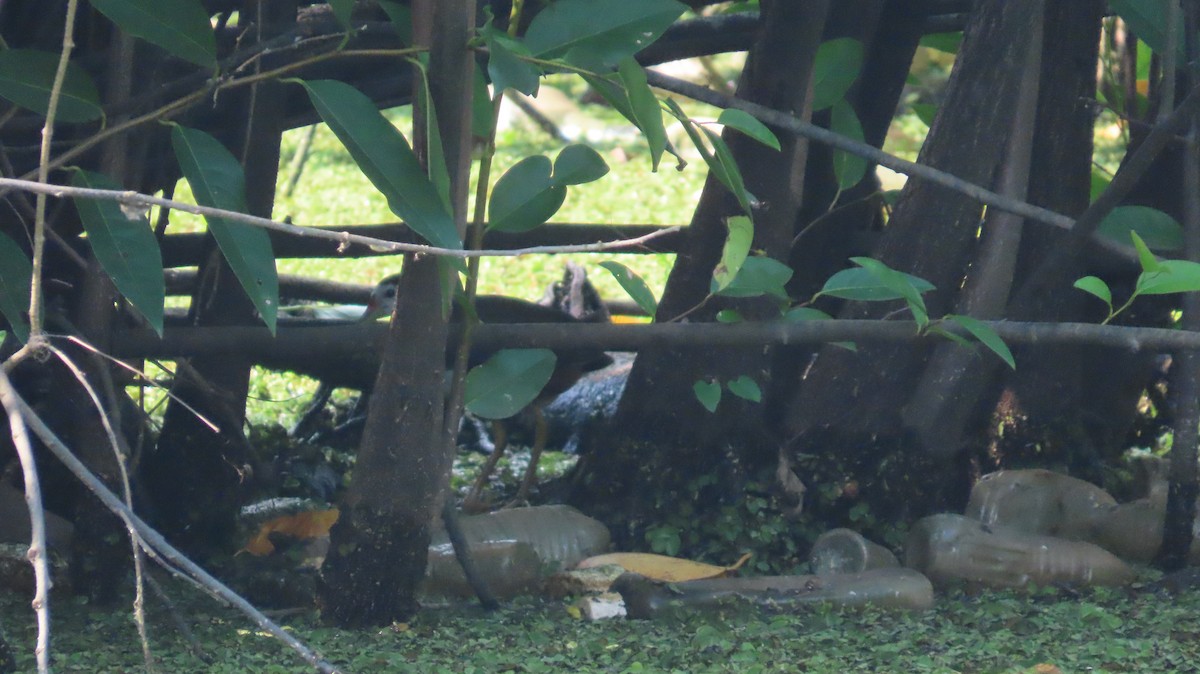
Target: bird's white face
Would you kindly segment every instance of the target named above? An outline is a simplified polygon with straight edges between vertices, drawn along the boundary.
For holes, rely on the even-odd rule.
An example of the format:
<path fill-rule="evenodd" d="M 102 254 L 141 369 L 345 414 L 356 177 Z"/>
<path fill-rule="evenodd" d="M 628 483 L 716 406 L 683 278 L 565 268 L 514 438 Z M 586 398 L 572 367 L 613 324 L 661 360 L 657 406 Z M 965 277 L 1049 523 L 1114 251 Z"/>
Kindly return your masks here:
<path fill-rule="evenodd" d="M 382 317 L 390 317 L 395 307 L 399 277 L 398 273 L 382 279 L 372 291 L 365 311 L 361 320 L 365 321 L 372 320 Z"/>

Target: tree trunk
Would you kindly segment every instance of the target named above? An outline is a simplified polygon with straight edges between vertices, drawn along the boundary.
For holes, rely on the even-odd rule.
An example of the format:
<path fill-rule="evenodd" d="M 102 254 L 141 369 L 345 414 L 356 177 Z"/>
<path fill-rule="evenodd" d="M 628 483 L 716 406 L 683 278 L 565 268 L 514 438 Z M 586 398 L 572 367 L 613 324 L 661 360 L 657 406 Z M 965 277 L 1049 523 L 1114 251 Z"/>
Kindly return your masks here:
<path fill-rule="evenodd" d="M 443 436 L 445 358 L 449 309 L 441 300 L 444 284 L 453 283 L 447 267 L 434 258 L 406 256 L 394 311 L 352 481 L 340 508 L 342 515 L 331 533 L 331 548 L 323 566 L 318 592 L 324 619 L 343 627 L 386 624 L 411 619 L 418 607 L 415 590 L 424 573 L 433 519 L 452 464 L 454 447 Z M 469 119 L 473 60 L 466 46 L 474 23 L 474 0 L 423 0 L 413 3 L 413 32 L 415 44 L 430 46 L 429 81 L 450 172 L 454 213 L 461 233 L 464 228 L 470 161 Z M 419 138 L 413 143 L 419 153 L 426 145 Z M 414 129 L 424 126 L 415 119 Z"/>
<path fill-rule="evenodd" d="M 923 374 L 932 350 L 932 343 L 861 346 L 856 353 L 830 346 L 822 348 L 795 396 L 785 404 L 781 425 L 785 435 L 794 439 L 790 450 L 797 463 L 809 456 L 827 455 L 834 465 L 823 470 L 829 475 L 844 475 L 848 496 L 867 499 L 889 518 L 911 517 L 965 495 L 963 483 L 946 484 L 947 472 L 954 483 L 955 466 L 919 457 L 900 413 Z M 1017 101 L 1031 24 L 1039 19 L 1040 2 L 987 0 L 975 4 L 942 106 L 919 155 L 922 162 L 977 184 L 992 185 L 1004 157 L 1014 112 L 996 101 Z M 976 248 L 982 209 L 977 201 L 915 178 L 909 180 L 873 256 L 892 267 L 929 280 L 938 289 L 925 296 L 930 316 L 937 317 L 952 311 Z M 897 309 L 894 303 L 851 303 L 839 314 L 844 318 L 881 318 Z"/>
<path fill-rule="evenodd" d="M 722 383 L 747 374 L 765 390 L 769 388 L 770 349 L 725 350 L 718 355 L 691 349 L 658 348 L 642 351 L 635 362 L 614 422 L 615 436 L 587 453 L 576 470 L 573 499 L 608 522 L 619 545 L 638 545 L 649 517 L 666 504 L 655 502 L 655 495 L 682 495 L 691 503 L 695 492 L 686 485 L 698 476 L 720 472 L 722 484 L 733 490 L 745 479 L 745 468 L 761 466 L 774 455 L 774 447 L 763 439 L 763 407 L 726 394 L 715 414 L 707 412 L 695 398 L 692 385 L 700 378 Z M 762 4 L 763 28 L 749 55 L 738 88 L 741 97 L 807 118 L 809 77 L 830 3 L 824 1 L 800 3 L 779 0 Z M 706 302 L 712 271 L 718 261 L 726 234 L 725 219 L 739 213 L 738 204 L 720 183 L 709 176 L 690 227 L 690 235 L 671 273 L 655 320 L 672 321 L 686 315 L 688 321 L 711 321 L 720 309 L 736 307 L 747 319 L 762 319 L 777 315 L 777 308 L 764 300 L 738 301 L 714 298 Z M 728 130 L 725 134 L 750 191 L 765 205 L 755 212 L 754 248 L 776 259 L 786 259 L 800 203 L 808 148 L 807 140 L 776 130 L 783 151 L 770 150 Z"/>

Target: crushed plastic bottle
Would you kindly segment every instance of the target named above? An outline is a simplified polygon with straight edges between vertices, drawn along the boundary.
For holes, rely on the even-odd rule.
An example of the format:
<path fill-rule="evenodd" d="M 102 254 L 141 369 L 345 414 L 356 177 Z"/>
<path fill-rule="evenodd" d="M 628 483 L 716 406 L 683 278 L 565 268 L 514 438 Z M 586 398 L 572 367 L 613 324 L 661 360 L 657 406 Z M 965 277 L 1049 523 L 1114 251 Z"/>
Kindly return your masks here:
<path fill-rule="evenodd" d="M 614 582 L 612 589 L 621 594 L 629 617 L 643 619 L 677 619 L 705 611 L 740 611 L 793 612 L 807 605 L 826 603 L 841 606 L 875 606 L 888 609 L 925 610 L 933 606 L 933 588 L 928 579 L 912 569 L 893 568 L 868 571 L 862 573 L 825 576 L 807 575 L 711 579 L 672 583 L 655 582 L 637 574 L 625 573 Z"/>
<path fill-rule="evenodd" d="M 857 532 L 844 528 L 837 528 L 824 533 L 816 540 L 810 553 L 810 561 L 813 573 L 819 576 L 836 574 L 859 573 L 873 569 L 900 567 L 899 561 L 890 550 L 868 540 Z"/>
<path fill-rule="evenodd" d="M 993 531 L 978 521 L 957 514 L 941 514 L 924 518 L 916 523 L 910 532 L 905 553 L 905 564 L 923 573 L 938 587 L 959 584 L 976 584 L 992 587 L 1024 587 L 1032 584 L 1043 585 L 1058 584 L 1119 586 L 1133 581 L 1134 573 L 1130 567 L 1113 554 L 1094 544 L 1008 530 Z"/>

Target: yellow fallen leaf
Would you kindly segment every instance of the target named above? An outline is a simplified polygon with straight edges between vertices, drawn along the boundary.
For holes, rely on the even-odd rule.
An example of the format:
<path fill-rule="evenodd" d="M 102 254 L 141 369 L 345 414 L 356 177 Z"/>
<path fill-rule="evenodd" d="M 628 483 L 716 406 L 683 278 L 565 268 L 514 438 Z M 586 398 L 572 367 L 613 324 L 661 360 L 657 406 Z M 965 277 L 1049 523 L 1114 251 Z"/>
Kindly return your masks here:
<path fill-rule="evenodd" d="M 668 582 L 679 582 L 719 577 L 731 574 L 739 568 L 751 557 L 750 553 L 743 555 L 735 564 L 725 567 L 649 553 L 610 553 L 583 559 L 576 568 L 582 569 L 613 564 L 620 566 L 627 571 L 639 574 L 653 580 Z"/>
<path fill-rule="evenodd" d="M 264 523 L 254 537 L 250 539 L 241 551 L 257 556 L 265 556 L 271 554 L 275 549 L 269 538 L 271 533 L 279 533 L 303 540 L 327 535 L 341 513 L 336 509 L 327 509 L 302 512 L 275 518 Z"/>

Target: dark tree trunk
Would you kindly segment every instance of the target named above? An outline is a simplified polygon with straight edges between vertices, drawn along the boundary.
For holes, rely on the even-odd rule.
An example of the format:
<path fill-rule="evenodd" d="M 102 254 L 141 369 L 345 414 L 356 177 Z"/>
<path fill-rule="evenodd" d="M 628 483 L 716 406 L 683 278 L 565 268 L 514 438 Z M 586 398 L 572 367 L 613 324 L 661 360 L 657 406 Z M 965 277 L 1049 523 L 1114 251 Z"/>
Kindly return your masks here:
<path fill-rule="evenodd" d="M 692 502 L 695 494 L 687 488 L 688 481 L 705 474 L 720 473 L 722 485 L 733 492 L 745 479 L 744 471 L 775 457 L 774 445 L 763 438 L 763 407 L 726 394 L 715 414 L 707 412 L 695 398 L 692 385 L 701 378 L 722 383 L 742 375 L 752 376 L 764 391 L 769 388 L 770 349 L 725 350 L 719 354 L 689 349 L 642 350 L 634 365 L 613 425 L 617 434 L 588 454 L 576 470 L 574 500 L 608 521 L 619 544 L 638 546 L 649 516 L 667 503 L 655 503 L 655 496 L 673 494 Z M 799 3 L 779 0 L 763 4 L 763 28 L 749 55 L 738 89 L 741 97 L 807 118 L 809 75 L 829 6 L 826 1 Z M 737 302 L 716 298 L 705 303 L 713 268 L 718 261 L 726 234 L 725 219 L 740 212 L 736 202 L 720 183 L 710 176 L 692 220 L 689 237 L 671 273 L 655 320 L 672 321 L 686 314 L 689 321 L 711 321 L 720 309 L 735 307 L 748 319 L 770 318 L 777 309 L 762 300 Z M 783 152 L 773 151 L 730 131 L 725 134 L 745 178 L 747 189 L 764 204 L 755 214 L 755 248 L 776 259 L 786 259 L 800 203 L 808 148 L 808 141 L 777 130 Z"/>
<path fill-rule="evenodd" d="M 441 288 L 452 282 L 447 267 L 434 258 L 406 258 L 393 316 L 351 485 L 340 507 L 342 515 L 332 531 L 330 552 L 323 566 L 318 591 L 324 619 L 341 626 L 381 625 L 410 619 L 417 610 L 416 588 L 424 573 L 432 524 L 453 459 L 453 443 L 446 443 L 443 433 L 445 360 L 449 307 L 443 306 Z M 413 2 L 413 41 L 430 47 L 429 81 L 451 176 L 454 211 L 461 234 L 464 227 L 470 161 L 469 122 L 473 60 L 466 46 L 473 26 L 474 0 Z M 420 153 L 425 145 L 419 137 L 414 144 Z"/>
<path fill-rule="evenodd" d="M 232 355 L 194 358 L 176 380 L 155 451 L 147 455 L 143 476 L 159 525 L 164 533 L 190 552 L 227 549 L 251 470 L 249 444 L 242 432 L 252 361 Z M 244 117 L 255 122 L 247 125 L 232 152 L 241 159 L 246 180 L 247 213 L 264 217 L 272 215 L 285 98 L 277 81 L 258 84 L 247 101 Z M 196 325 L 227 326 L 253 324 L 258 321 L 253 305 L 226 262 L 210 240 L 210 252 L 200 270 L 200 282 L 192 300 L 191 316 Z M 260 18 L 257 0 L 246 0 L 241 14 L 251 25 L 288 25 L 295 17 L 295 2 L 263 4 L 271 14 Z M 213 431 L 196 413 L 216 423 L 219 430 Z M 272 67 L 268 57 L 262 67 Z"/>
<path fill-rule="evenodd" d="M 937 462 L 918 456 L 900 414 L 922 376 L 932 350 L 932 343 L 862 347 L 855 353 L 834 347 L 823 347 L 795 397 L 787 402 L 781 424 L 786 435 L 793 438 L 793 457 L 820 456 L 837 447 L 836 461 L 844 465 L 831 471 L 848 473 L 855 487 L 848 492 L 880 506 L 889 518 L 904 518 L 963 496 L 951 492 L 962 484 L 945 484 L 947 473 L 954 483 L 955 467 L 944 461 Z M 1039 19 L 1040 1 L 1005 2 L 991 0 L 975 4 L 942 106 L 922 149 L 919 161 L 977 184 L 992 185 L 1003 160 L 1015 112 L 995 101 L 1017 101 L 1031 24 Z M 908 181 L 874 256 L 892 267 L 926 279 L 938 288 L 925 297 L 931 317 L 951 312 L 958 301 L 959 290 L 978 245 L 976 234 L 983 209 L 974 200 L 915 178 Z M 839 314 L 845 318 L 880 318 L 898 309 L 893 303 L 853 303 Z"/>

